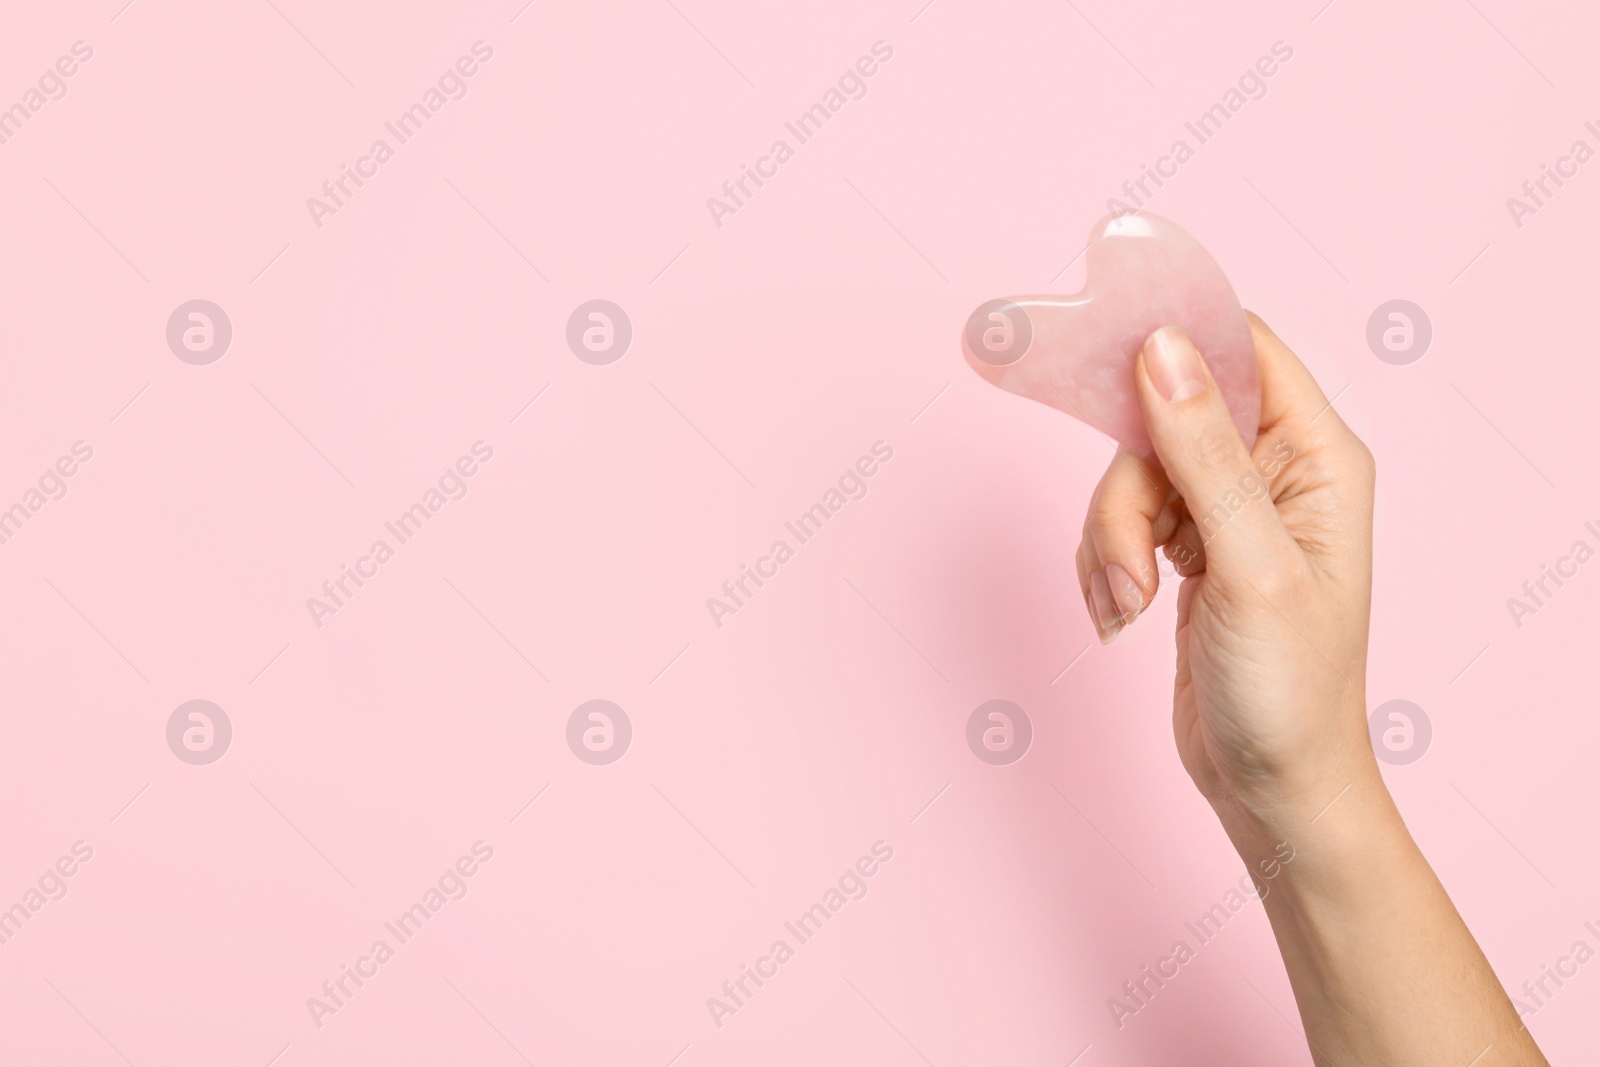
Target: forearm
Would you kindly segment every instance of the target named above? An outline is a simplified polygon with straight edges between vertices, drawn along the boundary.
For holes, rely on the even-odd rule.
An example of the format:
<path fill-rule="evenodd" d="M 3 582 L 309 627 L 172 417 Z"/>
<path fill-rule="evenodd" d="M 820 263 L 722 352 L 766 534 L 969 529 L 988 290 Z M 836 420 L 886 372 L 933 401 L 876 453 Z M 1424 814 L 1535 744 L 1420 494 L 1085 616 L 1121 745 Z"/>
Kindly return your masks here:
<path fill-rule="evenodd" d="M 1250 319 L 1262 389 L 1259 432 L 1248 446 L 1204 358 L 1183 330 L 1168 326 L 1150 335 L 1134 369 L 1134 387 L 1159 465 L 1144 466 L 1120 453 L 1096 491 L 1076 560 L 1085 601 L 1103 639 L 1129 625 L 1156 593 L 1153 548 L 1159 544 L 1179 567 L 1173 726 L 1184 767 L 1211 803 L 1257 883 L 1289 974 L 1317 1067 L 1547 1067 L 1473 938 L 1407 830 L 1382 781 L 1369 739 L 1364 691 L 1372 578 L 1371 531 L 1376 469 L 1372 455 L 1341 419 L 1306 368 L 1262 322 Z"/>
<path fill-rule="evenodd" d="M 1479 947 L 1406 828 L 1374 764 L 1359 760 L 1342 787 L 1336 781 L 1287 799 L 1218 811 L 1232 839 L 1252 871 L 1284 841 L 1295 857 L 1266 886 L 1264 902 L 1292 984 L 1317 1067 L 1468 1067 L 1536 1067 L 1548 1064 L 1519 1019 Z"/>

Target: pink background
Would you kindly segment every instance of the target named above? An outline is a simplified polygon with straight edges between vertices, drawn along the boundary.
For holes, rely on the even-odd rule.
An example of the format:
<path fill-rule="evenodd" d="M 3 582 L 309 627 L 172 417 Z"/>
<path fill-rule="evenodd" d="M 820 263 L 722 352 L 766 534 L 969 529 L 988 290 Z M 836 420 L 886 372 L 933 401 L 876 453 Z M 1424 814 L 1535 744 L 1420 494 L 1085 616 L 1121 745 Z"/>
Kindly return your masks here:
<path fill-rule="evenodd" d="M 1593 7 L 1566 2 L 1143 4 L 811 3 L 783 8 L 707 0 L 315 4 L 300 0 L 101 0 L 11 6 L 0 42 L 0 106 L 10 106 L 81 39 L 94 55 L 0 150 L 5 388 L 0 393 L 0 508 L 14 504 L 79 439 L 95 454 L 0 551 L 0 684 L 6 694 L 0 908 L 20 899 L 80 839 L 94 855 L 0 950 L 5 1063 L 270 1064 L 1307 1064 L 1270 928 L 1252 904 L 1120 1030 L 1106 1005 L 1244 873 L 1178 764 L 1169 730 L 1172 592 L 1112 648 L 1094 645 L 1072 568 L 1083 507 L 1111 449 L 1093 430 L 987 386 L 961 364 L 958 331 L 982 299 L 1081 285 L 1083 236 L 1114 195 L 1280 39 L 1295 54 L 1150 204 L 1204 241 L 1251 306 L 1300 352 L 1380 461 L 1371 701 L 1414 700 L 1434 724 L 1431 750 L 1387 775 L 1412 826 L 1508 988 L 1539 975 L 1600 919 L 1592 669 L 1600 564 L 1589 565 L 1519 630 L 1505 603 L 1599 519 L 1592 314 L 1600 162 L 1589 164 L 1519 229 L 1505 203 L 1600 118 Z M 735 616 L 714 627 L 704 603 L 881 439 L 894 459 Z M 480 439 L 495 457 L 320 630 L 305 604 Z M 336 214 L 313 225 L 307 201 L 480 39 L 494 58 Z M 720 1029 L 705 1004 L 880 839 L 894 859 Z M 715 225 L 705 203 L 881 39 L 894 58 L 736 214 Z M 306 1004 L 479 839 L 494 857 L 320 1029 Z M 1554 1062 L 1593 1062 L 1600 962 L 1583 969 L 1529 1022 Z M 1024 707 L 1036 737 L 1020 763 L 990 767 L 965 745 L 968 714 L 997 697 Z M 592 367 L 566 348 L 567 316 L 594 297 L 625 308 L 635 336 L 621 361 Z M 1426 309 L 1433 346 L 1409 367 L 1379 362 L 1364 339 L 1373 308 L 1401 297 Z M 634 739 L 620 762 L 592 767 L 566 746 L 567 716 L 596 697 L 626 709 Z M 235 336 L 221 361 L 193 367 L 167 349 L 167 316 L 196 297 L 224 308 Z M 235 736 L 220 762 L 192 767 L 167 748 L 167 717 L 192 698 L 225 708 Z"/>

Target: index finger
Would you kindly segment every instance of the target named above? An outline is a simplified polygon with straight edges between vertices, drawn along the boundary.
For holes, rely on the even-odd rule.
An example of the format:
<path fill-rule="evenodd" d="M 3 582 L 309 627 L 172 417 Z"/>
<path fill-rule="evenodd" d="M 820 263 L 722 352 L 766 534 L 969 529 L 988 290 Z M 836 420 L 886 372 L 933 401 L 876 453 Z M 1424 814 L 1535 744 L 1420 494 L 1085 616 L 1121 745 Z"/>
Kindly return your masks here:
<path fill-rule="evenodd" d="M 1177 498 L 1164 471 L 1157 465 L 1119 448 L 1091 498 L 1085 520 L 1079 574 L 1089 612 L 1102 642 L 1108 643 L 1153 600 L 1159 585 L 1154 553 L 1155 546 L 1168 539 L 1177 525 Z"/>

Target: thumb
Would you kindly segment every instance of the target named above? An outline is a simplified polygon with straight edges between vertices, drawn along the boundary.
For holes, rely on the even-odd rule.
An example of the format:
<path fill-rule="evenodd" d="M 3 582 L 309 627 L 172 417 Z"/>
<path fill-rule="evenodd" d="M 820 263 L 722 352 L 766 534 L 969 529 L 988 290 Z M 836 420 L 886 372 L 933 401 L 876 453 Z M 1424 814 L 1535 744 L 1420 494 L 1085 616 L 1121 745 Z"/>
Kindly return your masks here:
<path fill-rule="evenodd" d="M 1257 470 L 1208 367 L 1184 330 L 1168 325 L 1148 337 L 1135 368 L 1136 392 L 1154 448 L 1172 483 L 1182 495 L 1206 548 L 1207 572 L 1227 579 L 1284 559 L 1295 544 L 1277 516 L 1267 482 Z"/>

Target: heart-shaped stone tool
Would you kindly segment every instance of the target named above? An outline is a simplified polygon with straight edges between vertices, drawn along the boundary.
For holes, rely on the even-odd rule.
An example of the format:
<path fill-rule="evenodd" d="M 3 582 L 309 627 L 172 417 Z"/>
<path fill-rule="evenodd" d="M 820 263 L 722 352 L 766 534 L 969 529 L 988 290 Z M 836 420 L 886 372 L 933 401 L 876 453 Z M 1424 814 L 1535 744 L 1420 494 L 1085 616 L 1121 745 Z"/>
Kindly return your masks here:
<path fill-rule="evenodd" d="M 971 314 L 963 334 L 966 359 L 981 377 L 1004 390 L 1045 403 L 1098 429 L 1141 457 L 1153 458 L 1154 452 L 1135 394 L 1134 365 L 1145 339 L 1167 324 L 1184 327 L 1207 362 L 1247 448 L 1254 443 L 1259 426 L 1260 388 L 1252 337 L 1238 299 L 1219 266 L 1194 238 L 1171 221 L 1149 214 L 1124 214 L 1106 217 L 1092 230 L 1087 250 L 1087 283 L 1072 296 L 1022 296 L 988 301 Z"/>

